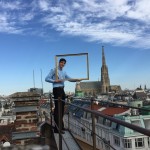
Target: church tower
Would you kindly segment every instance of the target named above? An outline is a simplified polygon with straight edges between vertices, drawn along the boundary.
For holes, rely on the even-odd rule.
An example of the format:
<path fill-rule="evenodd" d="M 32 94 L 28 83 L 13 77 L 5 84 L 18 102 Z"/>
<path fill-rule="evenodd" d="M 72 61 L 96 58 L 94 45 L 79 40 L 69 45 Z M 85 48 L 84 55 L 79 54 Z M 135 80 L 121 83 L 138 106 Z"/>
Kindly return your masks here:
<path fill-rule="evenodd" d="M 109 92 L 110 82 L 108 71 L 108 68 L 106 64 L 104 50 L 104 46 L 102 46 L 102 60 L 101 75 L 101 93 L 108 93 Z"/>

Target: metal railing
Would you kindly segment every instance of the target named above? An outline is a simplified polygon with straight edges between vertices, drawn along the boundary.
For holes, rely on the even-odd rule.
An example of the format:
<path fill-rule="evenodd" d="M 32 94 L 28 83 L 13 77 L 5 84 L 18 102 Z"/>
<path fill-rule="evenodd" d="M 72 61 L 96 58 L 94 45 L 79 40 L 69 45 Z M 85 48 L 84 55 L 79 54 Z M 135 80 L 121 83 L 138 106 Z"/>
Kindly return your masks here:
<path fill-rule="evenodd" d="M 58 101 L 59 108 L 58 109 L 59 119 L 58 117 L 59 121 L 59 124 L 58 129 L 60 130 L 59 133 L 59 150 L 62 150 L 62 141 L 61 128 L 62 130 L 61 122 L 62 118 L 61 109 L 61 103 L 62 101 L 69 105 L 76 107 L 92 114 L 92 132 L 93 146 L 93 150 L 96 150 L 96 136 L 98 136 L 95 131 L 95 116 L 99 116 L 103 118 L 107 119 L 112 122 L 119 124 L 123 126 L 131 129 L 138 132 L 148 136 L 150 137 L 150 130 L 143 128 L 139 126 L 134 125 L 129 123 L 113 117 L 109 116 L 97 111 L 93 110 L 92 109 L 93 109 L 93 105 L 94 101 L 97 101 L 93 99 L 91 99 L 91 109 L 91 110 L 87 108 L 84 108 L 74 104 L 70 103 L 64 101 L 59 98 Z M 112 148 L 114 147 L 102 139 L 101 140 L 111 148 L 114 150 L 116 149 L 114 148 Z M 68 129 L 70 129 L 70 123 L 69 112 L 68 115 Z M 137 109 L 141 109 L 140 108 L 134 107 L 131 106 L 131 108 Z M 123 107 L 127 107 L 129 108 L 130 106 L 122 105 L 122 107 L 125 106 Z M 146 109 L 143 109 L 142 107 L 142 110 L 149 111 L 150 111 L 150 110 Z M 52 105 L 52 98 L 50 95 L 50 99 Z M 52 110 L 51 112 L 51 117 L 52 115 Z"/>
<path fill-rule="evenodd" d="M 51 122 L 51 126 L 54 126 L 52 124 L 54 121 L 54 124 L 58 131 L 59 137 L 59 148 L 58 146 L 59 150 L 62 150 L 62 139 L 63 141 L 66 146 L 68 150 L 70 150 L 67 144 L 67 143 L 62 135 L 62 102 L 63 102 L 60 97 L 57 99 L 54 100 L 57 101 L 58 101 L 58 126 L 57 124 L 54 120 L 53 122 L 51 121 L 55 119 L 53 119 L 52 115 L 53 117 L 52 110 L 52 97 L 50 93 L 50 107 L 51 111 L 50 112 Z M 80 145 L 76 142 L 76 143 L 79 147 L 81 149 Z M 73 137 L 75 141 L 76 141 L 74 137 Z"/>

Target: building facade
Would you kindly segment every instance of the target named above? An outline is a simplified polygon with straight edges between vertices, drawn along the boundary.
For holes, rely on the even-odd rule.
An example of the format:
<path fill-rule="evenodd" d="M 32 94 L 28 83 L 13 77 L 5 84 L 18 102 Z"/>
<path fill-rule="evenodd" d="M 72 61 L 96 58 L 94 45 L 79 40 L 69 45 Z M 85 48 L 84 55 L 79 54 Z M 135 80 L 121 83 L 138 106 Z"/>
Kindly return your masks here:
<path fill-rule="evenodd" d="M 96 135 L 96 145 L 98 149 L 105 150 L 111 150 L 110 146 L 117 150 L 149 150 L 150 148 L 150 137 L 144 135 L 126 127 L 120 125 L 109 120 L 99 116 L 95 118 L 95 123 L 96 121 L 95 127 Z M 133 115 L 131 109 L 118 107 L 106 107 L 99 105 L 100 106 L 96 105 L 93 107 L 95 111 L 99 111 L 104 114 L 121 120 L 146 129 L 150 129 L 150 115 L 140 115 L 136 114 Z M 82 112 L 76 111 L 72 108 L 70 109 L 74 110 L 72 117 L 70 114 L 70 117 L 69 122 L 70 120 L 69 127 L 70 129 L 74 134 L 76 138 L 82 140 L 88 144 L 92 145 L 92 118 L 91 113 L 87 112 Z M 68 115 L 65 115 L 64 119 L 65 121 L 65 125 L 68 126 Z M 81 105 L 85 106 L 85 103 Z"/>
<path fill-rule="evenodd" d="M 18 145 L 36 144 L 38 144 L 39 140 L 39 136 L 38 125 L 37 126 L 38 120 L 38 111 L 40 96 L 39 94 L 32 92 L 17 92 L 19 93 L 15 93 L 10 97 L 13 99 L 14 103 L 14 112 L 16 115 L 15 125 L 16 131 L 12 133 L 12 136 L 13 144 Z"/>

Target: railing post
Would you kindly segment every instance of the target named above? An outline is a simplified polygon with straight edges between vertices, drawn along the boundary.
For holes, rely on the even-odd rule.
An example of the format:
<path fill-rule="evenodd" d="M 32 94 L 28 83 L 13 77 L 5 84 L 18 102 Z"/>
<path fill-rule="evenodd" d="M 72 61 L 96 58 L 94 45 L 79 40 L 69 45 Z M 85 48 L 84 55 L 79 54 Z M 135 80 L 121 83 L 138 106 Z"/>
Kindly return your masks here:
<path fill-rule="evenodd" d="M 69 115 L 70 115 L 68 111 L 68 129 L 69 131 L 70 129 L 70 116 Z"/>
<path fill-rule="evenodd" d="M 51 125 L 52 127 L 52 95 L 50 93 L 50 113 Z"/>
<path fill-rule="evenodd" d="M 62 102 L 60 96 L 58 99 L 58 121 L 59 127 L 58 125 L 59 129 L 58 128 L 59 131 L 59 150 L 62 150 L 62 138 L 61 134 L 62 128 Z"/>
<path fill-rule="evenodd" d="M 50 100 L 50 116 L 51 128 L 52 126 L 52 97 L 51 92 L 49 96 Z M 52 130 L 50 136 L 52 137 Z"/>
<path fill-rule="evenodd" d="M 68 130 L 70 130 L 70 115 L 69 117 L 70 114 L 68 109 Z M 69 100 L 68 99 L 70 98 L 67 97 L 67 103 Z M 69 108 L 69 105 L 68 106 Z"/>
<path fill-rule="evenodd" d="M 95 127 L 95 114 L 92 113 L 92 131 L 93 135 L 92 133 L 93 141 L 93 150 L 96 150 L 96 140 Z M 93 107 L 94 102 L 93 104 L 94 100 L 92 98 L 91 101 L 91 110 L 95 109 Z"/>

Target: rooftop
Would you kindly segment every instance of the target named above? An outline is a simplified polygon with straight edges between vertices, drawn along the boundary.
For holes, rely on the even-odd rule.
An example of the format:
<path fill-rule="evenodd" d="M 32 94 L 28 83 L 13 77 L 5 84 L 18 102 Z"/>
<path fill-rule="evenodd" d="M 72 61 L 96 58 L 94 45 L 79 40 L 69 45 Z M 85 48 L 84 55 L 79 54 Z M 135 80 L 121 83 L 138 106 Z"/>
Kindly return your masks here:
<path fill-rule="evenodd" d="M 9 96 L 12 98 L 16 98 L 29 97 L 40 97 L 40 94 L 39 94 L 35 92 L 17 92 Z"/>
<path fill-rule="evenodd" d="M 106 115 L 113 116 L 116 114 L 120 114 L 125 112 L 130 109 L 126 108 L 122 108 L 118 107 L 117 108 L 113 107 L 109 107 L 101 111 L 102 113 Z"/>

